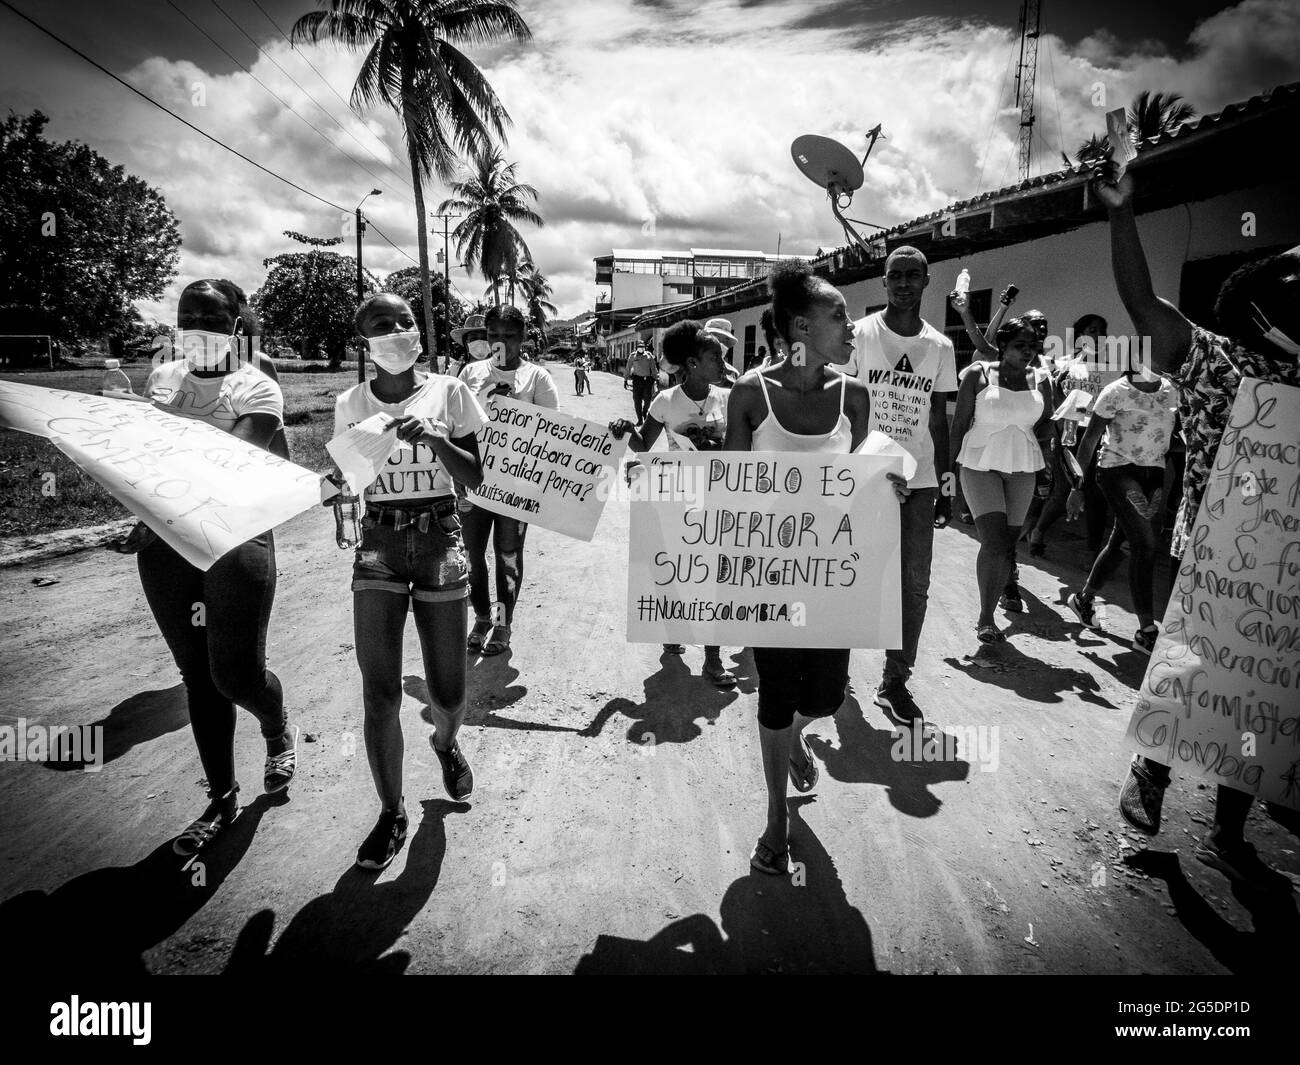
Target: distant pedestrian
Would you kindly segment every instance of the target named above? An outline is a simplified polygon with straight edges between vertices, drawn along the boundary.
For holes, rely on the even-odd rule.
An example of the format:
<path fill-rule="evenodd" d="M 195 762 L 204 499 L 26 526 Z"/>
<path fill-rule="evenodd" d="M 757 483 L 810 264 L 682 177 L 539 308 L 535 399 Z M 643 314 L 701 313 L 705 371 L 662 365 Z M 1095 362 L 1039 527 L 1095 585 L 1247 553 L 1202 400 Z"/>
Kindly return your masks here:
<path fill-rule="evenodd" d="M 625 388 L 632 387 L 635 421 L 638 425 L 643 423 L 655 392 L 655 384 L 658 371 L 654 358 L 645 341 L 640 341 L 628 361 L 624 374 Z"/>

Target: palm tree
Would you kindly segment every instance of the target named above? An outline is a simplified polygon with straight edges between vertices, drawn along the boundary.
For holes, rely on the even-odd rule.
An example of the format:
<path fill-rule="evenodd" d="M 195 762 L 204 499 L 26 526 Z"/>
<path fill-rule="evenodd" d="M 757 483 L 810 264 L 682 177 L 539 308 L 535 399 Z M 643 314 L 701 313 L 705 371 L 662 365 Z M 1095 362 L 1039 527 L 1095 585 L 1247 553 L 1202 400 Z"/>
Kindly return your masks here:
<path fill-rule="evenodd" d="M 323 10 L 308 13 L 296 20 L 290 35 L 291 43 L 333 41 L 351 49 L 367 48 L 351 94 L 351 105 L 358 109 L 383 104 L 393 109 L 401 121 L 411 168 L 416 214 L 424 325 L 432 357 L 435 344 L 423 185 L 431 175 L 450 183 L 461 154 L 479 154 L 496 137 L 504 139 L 510 117 L 481 71 L 456 45 L 482 45 L 505 39 L 529 41 L 532 33 L 516 9 L 517 0 L 319 0 Z"/>
<path fill-rule="evenodd" d="M 517 282 L 524 299 L 527 317 L 540 331 L 544 341 L 547 335 L 546 321 L 557 314 L 557 308 L 549 299 L 552 295 L 552 287 L 546 276 L 539 272 L 534 263 L 526 262 L 521 265 L 518 275 Z"/>
<path fill-rule="evenodd" d="M 1171 132 L 1189 120 L 1196 117 L 1197 112 L 1176 93 L 1151 92 L 1143 89 L 1134 99 L 1128 111 L 1127 124 L 1137 143 Z"/>
<path fill-rule="evenodd" d="M 516 163 L 507 164 L 499 148 L 489 146 L 474 152 L 469 176 L 451 184 L 452 195 L 438 206 L 438 213 L 456 213 L 465 215 L 452 232 L 459 256 L 469 269 L 477 268 L 491 286 L 494 304 L 500 303 L 499 286 L 503 276 L 516 275 L 520 263 L 531 257 L 528 248 L 514 223 L 523 222 L 542 227 L 546 222 L 527 202 L 539 198 L 536 188 L 517 181 Z"/>
<path fill-rule="evenodd" d="M 1108 139 L 1104 136 L 1094 133 L 1076 149 L 1075 159 L 1080 165 L 1087 167 L 1092 163 L 1111 156 L 1113 151 Z M 1067 166 L 1070 160 L 1066 158 Z"/>

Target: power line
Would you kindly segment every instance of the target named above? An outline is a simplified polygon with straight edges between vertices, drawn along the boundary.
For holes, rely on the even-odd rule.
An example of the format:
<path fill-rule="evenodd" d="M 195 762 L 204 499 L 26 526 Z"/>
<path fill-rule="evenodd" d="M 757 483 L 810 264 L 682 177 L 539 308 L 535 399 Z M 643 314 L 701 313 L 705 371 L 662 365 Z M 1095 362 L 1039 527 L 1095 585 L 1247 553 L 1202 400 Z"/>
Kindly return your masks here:
<path fill-rule="evenodd" d="M 309 100 L 347 136 L 400 182 L 405 183 L 408 189 L 412 188 L 411 184 L 403 175 L 388 164 L 360 140 L 329 111 L 322 105 L 272 56 L 215 0 L 209 1 L 256 49 L 297 87 Z"/>
<path fill-rule="evenodd" d="M 310 61 L 305 54 L 294 44 L 289 36 L 269 14 L 257 0 L 250 0 L 272 26 L 276 29 L 289 45 L 291 49 L 298 53 L 303 60 L 326 86 L 352 113 L 357 114 L 350 101 L 343 97 Z"/>
<path fill-rule="evenodd" d="M 997 126 L 997 116 L 1010 72 L 1012 59 L 1016 50 L 1012 48 L 1009 52 L 1008 59 L 1004 74 L 994 105 L 994 109 L 990 124 L 989 134 L 981 161 L 981 167 L 975 193 L 977 197 L 982 191 L 982 180 L 988 159 L 988 154 L 992 138 Z"/>
<path fill-rule="evenodd" d="M 15 7 L 6 0 L 0 0 L 0 4 L 112 79 L 205 138 L 270 176 L 306 195 L 340 212 L 348 213 L 346 209 L 306 189 L 240 152 L 182 117 L 111 71 L 71 44 Z"/>
<path fill-rule="evenodd" d="M 165 0 L 169 5 L 229 59 L 233 62 L 279 103 L 313 131 L 316 135 L 350 162 L 362 169 L 376 181 L 383 181 L 380 177 L 358 160 L 353 159 L 319 129 L 289 104 L 214 38 L 171 0 Z"/>
<path fill-rule="evenodd" d="M 394 243 L 379 227 L 373 220 L 367 217 L 365 220 L 367 224 L 377 232 L 379 236 L 397 251 L 417 266 L 419 265 L 418 261 L 410 256 L 406 251 Z"/>
<path fill-rule="evenodd" d="M 1058 139 L 1060 152 L 1065 155 L 1063 131 L 1061 117 L 1059 95 L 1054 76 L 1054 66 L 1053 49 L 1049 38 L 1047 42 L 1049 65 L 1049 74 L 1051 79 L 1056 113 L 1058 121 Z"/>

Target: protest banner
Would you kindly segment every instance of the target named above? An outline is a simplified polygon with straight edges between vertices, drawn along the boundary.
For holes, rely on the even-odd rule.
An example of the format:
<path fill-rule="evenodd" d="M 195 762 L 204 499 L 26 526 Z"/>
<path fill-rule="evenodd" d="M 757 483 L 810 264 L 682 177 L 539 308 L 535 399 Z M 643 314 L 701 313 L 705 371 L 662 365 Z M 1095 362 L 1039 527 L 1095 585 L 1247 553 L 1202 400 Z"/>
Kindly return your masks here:
<path fill-rule="evenodd" d="M 320 476 L 204 422 L 179 416 L 150 404 L 0 381 L 0 426 L 45 437 L 190 563 L 205 571 L 230 549 L 320 503 Z"/>
<path fill-rule="evenodd" d="M 885 454 L 675 452 L 647 454 L 632 493 L 628 602 L 628 640 L 638 642 L 802 648 L 892 647 L 901 643 L 899 503 L 885 475 L 892 472 L 906 475 L 904 454 Z"/>
<path fill-rule="evenodd" d="M 1248 378 L 1242 381 L 1214 461 L 1212 471 L 1127 733 L 1139 753 L 1155 761 L 1300 810 L 1300 574 L 1300 389 Z"/>
<path fill-rule="evenodd" d="M 626 440 L 614 441 L 606 426 L 498 395 L 486 407 L 488 422 L 478 434 L 484 477 L 483 484 L 467 493 L 471 501 L 482 508 L 582 540 L 591 541 L 627 445 Z"/>

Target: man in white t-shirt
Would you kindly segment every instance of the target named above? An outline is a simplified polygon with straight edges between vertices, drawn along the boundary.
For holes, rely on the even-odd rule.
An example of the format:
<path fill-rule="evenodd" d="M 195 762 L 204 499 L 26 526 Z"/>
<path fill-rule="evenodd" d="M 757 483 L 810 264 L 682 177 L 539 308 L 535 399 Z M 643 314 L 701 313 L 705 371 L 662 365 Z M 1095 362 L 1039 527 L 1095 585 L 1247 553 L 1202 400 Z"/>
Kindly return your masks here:
<path fill-rule="evenodd" d="M 885 308 L 856 322 L 854 372 L 871 392 L 870 429 L 882 431 L 906 449 L 918 463 L 915 476 L 909 480 L 910 495 L 901 505 L 902 587 L 902 648 L 887 650 L 883 678 L 873 701 L 902 721 L 910 723 L 923 717 L 906 686 L 915 661 L 928 600 L 934 528 L 946 526 L 951 517 L 952 487 L 947 405 L 958 385 L 952 341 L 920 317 L 921 296 L 929 282 L 928 262 L 920 250 L 907 246 L 895 249 L 886 260 L 883 282 L 888 302 Z"/>
<path fill-rule="evenodd" d="M 470 597 L 476 618 L 469 636 L 470 649 L 485 655 L 497 655 L 509 649 L 513 616 L 523 576 L 523 557 L 527 523 L 472 505 L 462 512 L 464 538 L 470 564 Z M 459 376 L 484 407 L 496 397 L 501 396 L 553 410 L 558 409 L 558 393 L 549 371 L 520 357 L 526 333 L 526 321 L 519 309 L 509 305 L 492 307 L 485 314 L 486 336 L 492 353 L 487 359 L 466 365 Z M 489 534 L 493 542 L 497 598 L 494 612 L 490 595 L 486 553 Z"/>

